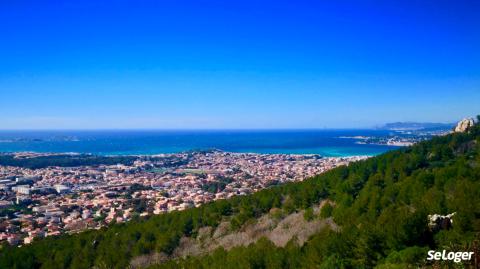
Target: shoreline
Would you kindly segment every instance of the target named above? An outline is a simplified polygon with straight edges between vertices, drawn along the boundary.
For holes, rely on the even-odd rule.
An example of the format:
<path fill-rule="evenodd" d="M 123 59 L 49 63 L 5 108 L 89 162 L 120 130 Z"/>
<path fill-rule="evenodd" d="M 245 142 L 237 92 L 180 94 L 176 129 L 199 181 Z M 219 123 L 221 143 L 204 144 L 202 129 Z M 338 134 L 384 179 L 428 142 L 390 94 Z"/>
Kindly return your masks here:
<path fill-rule="evenodd" d="M 291 182 L 299 182 L 338 167 L 369 158 L 368 156 L 332 157 L 322 157 L 318 155 L 261 154 L 253 153 L 236 153 L 216 151 L 200 151 L 172 154 L 164 154 L 156 157 L 113 157 L 112 159 L 89 155 L 77 155 L 18 153 L 21 157 L 15 158 L 15 152 L 1 158 L 0 173 L 5 194 L 2 207 L 14 211 L 14 215 L 7 215 L 3 221 L 16 229 L 3 234 L 3 239 L 13 245 L 30 243 L 40 238 L 104 227 L 112 223 L 123 223 L 137 217 L 157 215 L 199 206 L 213 201 L 251 194 L 270 187 Z M 19 228 L 17 220 L 32 224 L 23 230 Z M 48 156 L 36 160 L 34 156 Z"/>
<path fill-rule="evenodd" d="M 373 157 L 382 154 L 383 152 L 375 154 L 341 154 L 335 156 L 329 155 L 325 155 L 318 153 L 307 153 L 285 152 L 275 152 L 271 153 L 265 152 L 243 151 L 227 151 L 216 149 L 199 149 L 197 150 L 189 150 L 176 152 L 154 153 L 149 154 L 147 153 L 140 154 L 116 153 L 111 153 L 105 154 L 101 153 L 81 152 L 54 152 L 32 151 L 0 151 L 0 156 L 13 155 L 25 157 L 31 156 L 29 158 L 52 156 L 82 156 L 113 157 L 136 157 L 140 158 L 145 157 L 161 157 L 192 153 L 225 153 L 239 155 L 243 154 L 248 155 L 273 155 L 308 156 L 318 156 L 322 158 L 336 158 L 359 157 Z M 397 145 L 388 145 L 376 144 L 374 145 L 385 146 L 402 147 Z"/>

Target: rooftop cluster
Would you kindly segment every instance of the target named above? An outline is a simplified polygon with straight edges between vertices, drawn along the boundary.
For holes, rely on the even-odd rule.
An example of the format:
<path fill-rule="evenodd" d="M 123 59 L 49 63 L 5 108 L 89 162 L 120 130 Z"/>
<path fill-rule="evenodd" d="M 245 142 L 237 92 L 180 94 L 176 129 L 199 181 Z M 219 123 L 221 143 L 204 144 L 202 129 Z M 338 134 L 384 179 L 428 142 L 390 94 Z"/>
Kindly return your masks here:
<path fill-rule="evenodd" d="M 355 157 L 328 158 L 317 155 L 264 154 L 242 153 L 234 153 L 215 151 L 203 151 L 138 157 L 131 165 L 122 164 L 110 165 L 83 165 L 72 167 L 51 166 L 44 168 L 33 169 L 10 166 L 0 166 L 0 241 L 7 241 L 11 244 L 28 244 L 36 238 L 82 231 L 86 229 L 98 229 L 112 222 L 123 222 L 138 217 L 195 207 L 210 201 L 229 198 L 236 195 L 244 195 L 281 183 L 301 180 L 350 162 L 366 158 L 361 156 Z M 15 158 L 35 158 L 39 156 L 34 153 L 21 153 Z"/>

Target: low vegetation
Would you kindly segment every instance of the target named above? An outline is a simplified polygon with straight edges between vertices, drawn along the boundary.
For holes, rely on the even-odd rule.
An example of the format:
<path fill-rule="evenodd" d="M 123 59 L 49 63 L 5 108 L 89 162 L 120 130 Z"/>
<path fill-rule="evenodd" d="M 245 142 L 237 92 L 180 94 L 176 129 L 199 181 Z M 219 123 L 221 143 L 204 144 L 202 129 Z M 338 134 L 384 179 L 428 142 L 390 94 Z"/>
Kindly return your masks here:
<path fill-rule="evenodd" d="M 76 155 L 70 155 L 64 154 L 44 156 L 34 157 L 27 157 L 17 158 L 11 154 L 0 155 L 0 165 L 22 167 L 32 169 L 45 168 L 50 166 L 69 167 L 79 166 L 110 165 L 121 164 L 128 165 L 132 165 L 137 158 L 132 156 L 102 156 L 82 154 Z"/>

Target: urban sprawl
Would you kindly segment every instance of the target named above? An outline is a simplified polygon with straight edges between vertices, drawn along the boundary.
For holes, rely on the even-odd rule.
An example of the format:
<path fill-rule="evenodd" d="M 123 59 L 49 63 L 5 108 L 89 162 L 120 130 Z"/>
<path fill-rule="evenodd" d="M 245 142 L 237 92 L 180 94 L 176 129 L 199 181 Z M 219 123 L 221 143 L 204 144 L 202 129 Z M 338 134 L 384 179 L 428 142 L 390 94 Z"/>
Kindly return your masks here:
<path fill-rule="evenodd" d="M 98 229 L 112 223 L 120 223 L 135 218 L 198 206 L 211 201 L 229 198 L 236 195 L 245 195 L 278 184 L 301 180 L 351 162 L 368 158 L 364 156 L 344 157 L 323 157 L 316 155 L 232 153 L 217 151 L 205 151 L 147 156 L 140 156 L 130 165 L 101 165 L 66 167 L 51 166 L 46 168 L 32 169 L 10 166 L 0 166 L 0 243 L 7 242 L 11 244 L 28 244 L 37 238 L 77 232 L 87 229 Z M 33 158 L 49 154 L 25 153 L 16 153 L 14 158 Z"/>

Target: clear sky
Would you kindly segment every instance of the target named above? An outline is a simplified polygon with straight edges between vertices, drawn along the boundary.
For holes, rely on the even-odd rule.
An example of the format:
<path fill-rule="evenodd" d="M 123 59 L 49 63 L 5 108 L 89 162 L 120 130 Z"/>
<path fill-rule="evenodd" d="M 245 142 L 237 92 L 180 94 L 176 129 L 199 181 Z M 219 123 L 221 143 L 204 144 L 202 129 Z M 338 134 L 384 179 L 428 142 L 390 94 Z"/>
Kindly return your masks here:
<path fill-rule="evenodd" d="M 419 121 L 450 122 L 480 113 L 480 1 L 443 0 L 407 1 L 247 1 L 120 1 L 39 1 L 1 0 L 0 5 L 0 129 L 53 129 L 142 128 L 324 128 L 367 127 L 391 121 Z"/>

